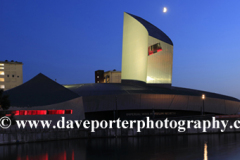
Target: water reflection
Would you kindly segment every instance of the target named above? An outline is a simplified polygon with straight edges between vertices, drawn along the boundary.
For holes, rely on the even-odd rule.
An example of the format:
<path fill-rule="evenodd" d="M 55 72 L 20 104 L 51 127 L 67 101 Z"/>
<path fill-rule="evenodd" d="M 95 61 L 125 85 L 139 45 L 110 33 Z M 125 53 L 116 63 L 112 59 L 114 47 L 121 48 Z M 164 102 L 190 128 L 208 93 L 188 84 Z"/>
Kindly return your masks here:
<path fill-rule="evenodd" d="M 207 153 L 208 155 L 207 148 L 207 142 L 205 142 L 204 147 L 204 160 L 208 160 L 208 156 Z"/>
<path fill-rule="evenodd" d="M 212 160 L 239 159 L 240 155 L 239 148 L 240 150 L 240 134 L 236 133 L 236 134 L 219 134 L 200 135 L 178 136 L 147 137 L 134 137 L 128 138 L 90 139 L 64 140 L 36 143 L 32 143 L 13 145 L 4 145 L 0 146 L 0 159 L 32 160 L 74 160 L 99 159 L 97 160 L 106 159 L 115 159 L 126 160 L 130 159 L 143 160 L 147 159 L 156 160 L 158 159 L 163 160 L 208 160 L 208 158 Z"/>

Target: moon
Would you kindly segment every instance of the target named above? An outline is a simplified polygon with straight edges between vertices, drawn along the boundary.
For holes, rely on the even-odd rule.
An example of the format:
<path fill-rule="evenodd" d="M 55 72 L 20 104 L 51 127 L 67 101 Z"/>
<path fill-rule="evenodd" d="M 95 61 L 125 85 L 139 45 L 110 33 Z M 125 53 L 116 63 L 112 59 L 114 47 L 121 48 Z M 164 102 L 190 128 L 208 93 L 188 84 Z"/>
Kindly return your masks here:
<path fill-rule="evenodd" d="M 165 6 L 163 9 L 164 14 L 165 13 L 167 12 L 167 8 Z"/>

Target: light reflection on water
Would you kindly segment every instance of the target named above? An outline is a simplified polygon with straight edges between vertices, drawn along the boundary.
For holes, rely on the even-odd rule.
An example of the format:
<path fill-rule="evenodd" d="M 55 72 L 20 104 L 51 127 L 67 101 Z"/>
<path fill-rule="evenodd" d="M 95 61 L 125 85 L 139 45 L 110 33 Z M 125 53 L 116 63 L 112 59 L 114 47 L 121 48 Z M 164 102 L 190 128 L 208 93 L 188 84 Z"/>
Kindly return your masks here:
<path fill-rule="evenodd" d="M 208 160 L 208 156 L 207 153 L 208 155 L 207 148 L 207 142 L 205 142 L 204 147 L 204 160 Z"/>
<path fill-rule="evenodd" d="M 209 160 L 223 160 L 227 159 L 236 160 L 240 160 L 240 132 L 235 134 L 219 134 L 199 135 L 177 136 L 146 137 L 136 138 L 138 137 L 122 138 L 111 138 L 105 139 L 101 138 L 95 139 L 82 139 L 66 140 L 35 143 L 30 143 L 14 145 L 4 145 L 0 146 L 0 159 L 3 160 L 11 159 L 24 160 L 56 160 L 77 160 L 96 159 L 100 160 L 103 159 L 140 160 L 150 159 L 151 160 Z"/>

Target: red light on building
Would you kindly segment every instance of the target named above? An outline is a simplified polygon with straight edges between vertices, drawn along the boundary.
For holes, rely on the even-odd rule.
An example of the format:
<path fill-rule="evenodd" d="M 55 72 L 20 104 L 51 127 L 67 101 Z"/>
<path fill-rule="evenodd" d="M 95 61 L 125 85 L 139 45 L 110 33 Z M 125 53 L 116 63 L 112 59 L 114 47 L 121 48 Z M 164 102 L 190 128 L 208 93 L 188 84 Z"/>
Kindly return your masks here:
<path fill-rule="evenodd" d="M 27 111 L 26 110 L 22 110 L 18 113 L 21 113 L 18 115 L 27 115 Z"/>
<path fill-rule="evenodd" d="M 153 53 L 153 51 L 149 51 L 149 55 L 152 55 Z"/>
<path fill-rule="evenodd" d="M 163 51 L 162 50 L 162 49 L 158 49 L 157 52 Z"/>
<path fill-rule="evenodd" d="M 19 111 L 18 110 L 16 111 L 12 111 L 11 113 L 16 116 L 17 115 L 19 115 Z"/>
<path fill-rule="evenodd" d="M 65 114 L 65 110 L 49 110 L 48 109 L 47 114 Z"/>
<path fill-rule="evenodd" d="M 65 114 L 72 114 L 72 110 L 65 110 Z"/>
<path fill-rule="evenodd" d="M 11 116 L 11 114 L 16 115 L 14 116 L 23 115 L 45 115 L 50 114 L 48 115 L 61 114 L 72 114 L 73 111 L 70 109 L 66 110 L 20 110 L 12 111 L 8 114 L 6 115 Z"/>
<path fill-rule="evenodd" d="M 46 115 L 47 113 L 47 111 L 45 110 L 37 110 L 37 115 Z"/>
<path fill-rule="evenodd" d="M 162 47 L 161 47 L 160 43 L 157 43 L 153 45 L 148 47 L 148 55 L 151 55 L 158 52 L 162 51 Z"/>

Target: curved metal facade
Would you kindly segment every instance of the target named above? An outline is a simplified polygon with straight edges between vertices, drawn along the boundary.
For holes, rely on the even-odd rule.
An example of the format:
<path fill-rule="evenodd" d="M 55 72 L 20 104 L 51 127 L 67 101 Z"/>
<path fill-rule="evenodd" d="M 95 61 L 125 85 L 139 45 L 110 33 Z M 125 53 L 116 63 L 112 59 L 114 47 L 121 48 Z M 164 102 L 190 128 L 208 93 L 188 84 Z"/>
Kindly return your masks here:
<path fill-rule="evenodd" d="M 173 44 L 169 37 L 163 32 L 152 24 L 141 18 L 124 12 L 123 38 L 122 53 L 122 75 L 121 80 L 130 80 L 141 81 L 146 83 L 165 84 L 172 84 L 172 72 L 173 50 Z"/>
<path fill-rule="evenodd" d="M 123 94 L 121 95 L 111 95 L 93 96 L 89 96 L 83 97 L 83 103 L 86 113 L 91 112 L 109 111 L 120 110 L 118 111 L 125 110 L 153 110 L 151 109 L 157 110 L 188 111 L 192 111 L 201 113 L 201 111 L 203 104 L 201 97 L 184 95 L 157 94 Z M 206 98 L 204 105 L 204 112 L 215 114 L 237 114 L 240 110 L 240 101 L 234 101 L 215 98 Z"/>
<path fill-rule="evenodd" d="M 126 13 L 124 13 L 124 19 L 123 34 L 122 55 L 122 70 L 121 79 L 128 80 L 136 80 L 146 82 L 147 68 L 147 60 L 148 54 L 147 56 L 148 44 L 148 33 L 145 27 L 131 16 Z"/>
<path fill-rule="evenodd" d="M 209 92 L 176 87 L 167 88 L 163 88 L 160 86 L 145 85 L 141 86 L 137 85 L 121 84 L 122 83 L 116 84 L 86 84 L 66 85 L 65 87 L 76 93 L 82 97 L 84 109 L 86 113 L 95 113 L 105 111 L 113 111 L 117 110 L 122 111 L 136 111 L 153 110 L 172 111 L 193 112 L 197 112 L 200 114 L 203 106 L 203 102 L 201 98 L 202 94 L 205 94 L 206 98 L 204 101 L 204 111 L 208 113 L 215 114 L 238 114 L 240 111 L 240 100 L 232 97 L 227 96 Z"/>

